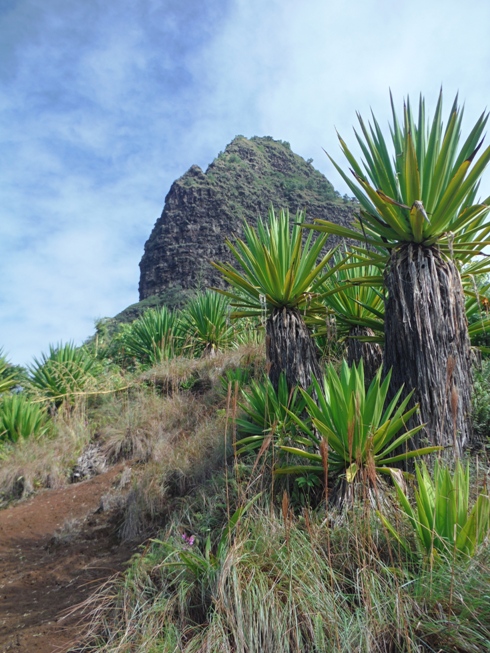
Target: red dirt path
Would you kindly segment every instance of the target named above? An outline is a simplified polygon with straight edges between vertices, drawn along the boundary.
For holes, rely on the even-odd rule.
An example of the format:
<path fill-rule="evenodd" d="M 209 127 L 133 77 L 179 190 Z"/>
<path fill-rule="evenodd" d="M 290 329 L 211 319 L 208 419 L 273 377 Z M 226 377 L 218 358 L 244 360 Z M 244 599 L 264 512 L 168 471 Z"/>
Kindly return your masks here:
<path fill-rule="evenodd" d="M 115 526 L 111 524 L 107 513 L 96 514 L 102 496 L 109 491 L 122 467 L 118 467 L 92 479 L 60 489 L 44 491 L 27 501 L 0 511 L 0 652 L 39 653 L 62 653 L 75 641 L 81 629 L 80 614 L 74 613 L 66 617 L 66 612 L 86 599 L 98 585 L 121 569 L 135 550 L 135 545 L 119 545 L 115 536 Z M 70 519 L 84 524 L 80 532 L 74 531 L 73 539 L 52 536 L 63 528 L 69 534 L 66 526 Z"/>

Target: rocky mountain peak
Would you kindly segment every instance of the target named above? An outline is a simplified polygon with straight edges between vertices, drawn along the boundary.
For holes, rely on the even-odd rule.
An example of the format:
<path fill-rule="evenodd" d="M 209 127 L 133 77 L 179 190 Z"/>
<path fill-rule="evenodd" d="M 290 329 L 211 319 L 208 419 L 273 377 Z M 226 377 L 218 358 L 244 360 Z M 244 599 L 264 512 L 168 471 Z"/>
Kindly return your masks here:
<path fill-rule="evenodd" d="M 157 221 L 147 242 L 140 266 L 141 271 L 139 289 L 140 299 L 186 290 L 223 285 L 219 273 L 210 265 L 210 261 L 233 261 L 224 240 L 242 234 L 243 220 L 256 225 L 257 216 L 266 216 L 271 203 L 276 209 L 287 208 L 294 213 L 299 209 L 306 210 L 308 218 L 324 218 L 346 226 L 353 220 L 354 204 L 342 200 L 331 184 L 312 164 L 293 152 L 287 142 L 275 140 L 269 137 L 254 137 L 250 139 L 238 135 L 209 166 L 205 172 L 195 164 L 181 177 L 173 183 L 167 196 L 162 214 Z"/>

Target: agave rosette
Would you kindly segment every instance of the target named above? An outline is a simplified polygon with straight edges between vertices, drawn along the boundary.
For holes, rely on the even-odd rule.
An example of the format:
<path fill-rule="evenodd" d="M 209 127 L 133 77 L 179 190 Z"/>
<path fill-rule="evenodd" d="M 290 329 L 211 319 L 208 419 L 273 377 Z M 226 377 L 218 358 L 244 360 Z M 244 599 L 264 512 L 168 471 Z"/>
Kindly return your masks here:
<path fill-rule="evenodd" d="M 459 108 L 456 96 L 445 127 L 442 116 L 442 95 L 441 91 L 432 121 L 426 120 L 425 101 L 420 99 L 416 118 L 408 98 L 405 104 L 402 121 L 397 117 L 392 100 L 391 148 L 387 143 L 373 114 L 371 124 L 367 125 L 358 113 L 360 132 L 354 131 L 363 156 L 360 164 L 339 135 L 341 148 L 349 163 L 354 180 L 349 176 L 331 159 L 336 168 L 360 204 L 360 218 L 353 228 L 347 228 L 319 219 L 306 227 L 361 241 L 373 247 L 384 256 L 391 248 L 410 242 L 430 246 L 437 244 L 446 255 L 465 263 L 482 252 L 484 247 L 489 245 L 490 226 L 487 220 L 490 198 L 480 201 L 475 201 L 480 177 L 490 159 L 490 146 L 482 151 L 483 133 L 489 116 L 485 112 L 479 117 L 465 142 L 460 145 L 463 110 Z"/>
<path fill-rule="evenodd" d="M 215 268 L 221 272 L 225 280 L 232 286 L 232 290 L 213 289 L 230 298 L 234 310 L 232 317 L 260 316 L 280 307 L 297 308 L 309 314 L 326 311 L 321 302 L 323 281 L 335 272 L 338 266 L 326 267 L 336 250 L 331 250 L 322 255 L 329 234 L 323 234 L 313 240 L 310 233 L 303 243 L 302 227 L 305 219 L 305 214 L 301 212 L 291 219 L 288 211 L 281 210 L 277 216 L 271 207 L 267 221 L 258 220 L 256 229 L 245 222 L 244 227 L 244 239 L 236 239 L 235 244 L 227 240 L 226 242 L 238 264 L 239 270 L 229 263 L 211 263 Z"/>
<path fill-rule="evenodd" d="M 365 387 L 363 362 L 350 367 L 344 359 L 339 375 L 331 364 L 321 384 L 314 380 L 313 387 L 316 398 L 301 389 L 312 425 L 300 416 L 290 413 L 292 418 L 304 435 L 294 438 L 299 446 L 281 446 L 282 450 L 299 458 L 308 460 L 308 464 L 297 464 L 275 469 L 276 474 L 295 474 L 309 472 L 324 473 L 324 463 L 319 452 L 322 439 L 328 444 L 328 471 L 335 475 L 345 473 L 347 481 L 353 481 L 361 468 L 373 469 L 377 472 L 392 473 L 391 466 L 411 458 L 421 456 L 441 449 L 441 447 L 430 446 L 398 453 L 399 449 L 424 427 L 419 425 L 411 429 L 404 427 L 419 407 L 407 409 L 412 393 L 401 399 L 403 388 L 399 389 L 388 404 L 387 399 L 391 376 L 390 371 L 383 380 L 381 368 L 366 391 Z"/>

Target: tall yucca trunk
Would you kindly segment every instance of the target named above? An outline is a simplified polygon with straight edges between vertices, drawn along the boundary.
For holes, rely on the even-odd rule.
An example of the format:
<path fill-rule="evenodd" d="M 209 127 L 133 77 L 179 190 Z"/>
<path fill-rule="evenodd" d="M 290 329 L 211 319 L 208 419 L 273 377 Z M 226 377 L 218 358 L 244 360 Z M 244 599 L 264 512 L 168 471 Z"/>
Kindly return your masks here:
<path fill-rule="evenodd" d="M 437 249 L 411 243 L 393 251 L 386 277 L 388 295 L 385 313 L 385 371 L 393 367 L 392 384 L 393 391 L 404 384 L 406 392 L 415 388 L 414 400 L 420 404 L 420 421 L 426 423 L 425 436 L 432 445 L 453 446 L 460 453 L 471 437 L 471 393 L 472 379 L 470 350 L 463 291 L 459 272 L 452 261 L 445 260 Z M 424 430 L 417 435 L 413 447 L 419 447 L 424 438 Z"/>
<path fill-rule="evenodd" d="M 358 365 L 361 359 L 363 360 L 364 371 L 364 375 L 366 386 L 370 384 L 383 361 L 383 355 L 382 350 L 379 344 L 375 342 L 364 342 L 358 339 L 359 336 L 365 336 L 374 337 L 374 331 L 367 327 L 359 326 L 355 326 L 350 329 L 347 341 L 347 359 L 349 366 Z"/>
<path fill-rule="evenodd" d="M 299 311 L 295 309 L 285 307 L 274 309 L 269 317 L 266 326 L 266 353 L 269 378 L 277 391 L 280 373 L 285 372 L 288 387 L 292 388 L 298 385 L 306 390 L 311 383 L 313 377 L 320 379 L 321 373 L 316 346 L 306 325 Z"/>

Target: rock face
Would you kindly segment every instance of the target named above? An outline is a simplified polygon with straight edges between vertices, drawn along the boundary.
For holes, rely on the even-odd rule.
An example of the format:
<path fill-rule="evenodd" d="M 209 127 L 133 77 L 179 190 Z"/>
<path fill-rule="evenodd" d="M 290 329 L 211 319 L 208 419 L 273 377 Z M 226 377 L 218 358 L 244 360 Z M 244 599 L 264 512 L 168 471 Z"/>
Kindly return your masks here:
<path fill-rule="evenodd" d="M 173 184 L 166 198 L 162 215 L 157 221 L 147 242 L 140 266 L 139 296 L 141 301 L 149 297 L 187 289 L 202 289 L 209 286 L 224 286 L 219 273 L 210 265 L 210 261 L 234 261 L 224 241 L 242 235 L 243 219 L 255 225 L 258 216 L 266 217 L 270 204 L 277 210 L 287 207 L 293 214 L 299 209 L 306 210 L 308 219 L 318 218 L 327 219 L 346 226 L 350 224 L 355 209 L 352 203 L 343 201 L 328 180 L 308 162 L 292 152 L 288 143 L 267 137 L 249 139 L 238 135 L 210 165 L 205 173 L 198 166 L 194 166 Z M 332 236 L 328 246 L 336 243 Z"/>

